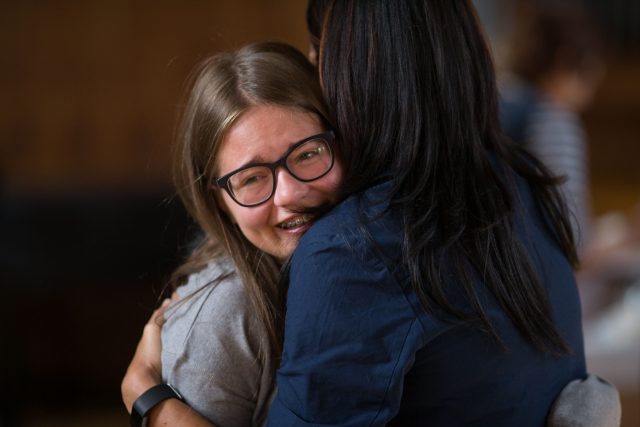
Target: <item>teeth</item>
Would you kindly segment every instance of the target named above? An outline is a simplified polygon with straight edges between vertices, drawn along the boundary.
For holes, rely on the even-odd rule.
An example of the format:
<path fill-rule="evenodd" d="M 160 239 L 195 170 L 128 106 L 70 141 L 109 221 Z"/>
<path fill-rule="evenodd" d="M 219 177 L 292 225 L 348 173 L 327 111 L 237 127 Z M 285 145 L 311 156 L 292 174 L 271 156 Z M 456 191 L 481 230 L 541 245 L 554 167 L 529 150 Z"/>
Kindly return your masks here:
<path fill-rule="evenodd" d="M 305 214 L 297 217 L 292 220 L 281 223 L 279 226 L 284 229 L 289 229 L 298 227 L 308 222 L 312 219 L 312 216 L 308 215 Z"/>

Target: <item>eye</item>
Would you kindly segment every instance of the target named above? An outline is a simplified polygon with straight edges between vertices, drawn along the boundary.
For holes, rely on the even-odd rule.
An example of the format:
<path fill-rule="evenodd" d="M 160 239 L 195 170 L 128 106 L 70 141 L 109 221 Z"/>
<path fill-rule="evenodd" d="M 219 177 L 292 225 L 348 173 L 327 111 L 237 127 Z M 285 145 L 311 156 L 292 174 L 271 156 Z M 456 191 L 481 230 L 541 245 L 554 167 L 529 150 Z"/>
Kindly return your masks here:
<path fill-rule="evenodd" d="M 306 162 L 310 161 L 319 156 L 321 156 L 326 149 L 324 146 L 320 145 L 315 147 L 307 149 L 303 151 L 296 156 L 296 162 L 300 163 L 301 162 Z"/>
<path fill-rule="evenodd" d="M 271 171 L 267 168 L 251 168 L 240 171 L 232 176 L 229 180 L 234 191 L 260 186 L 269 182 Z"/>
<path fill-rule="evenodd" d="M 259 173 L 244 177 L 243 176 L 242 182 L 241 180 L 240 186 L 245 187 L 253 185 L 256 185 L 265 179 L 266 179 L 266 176 L 262 173 Z"/>

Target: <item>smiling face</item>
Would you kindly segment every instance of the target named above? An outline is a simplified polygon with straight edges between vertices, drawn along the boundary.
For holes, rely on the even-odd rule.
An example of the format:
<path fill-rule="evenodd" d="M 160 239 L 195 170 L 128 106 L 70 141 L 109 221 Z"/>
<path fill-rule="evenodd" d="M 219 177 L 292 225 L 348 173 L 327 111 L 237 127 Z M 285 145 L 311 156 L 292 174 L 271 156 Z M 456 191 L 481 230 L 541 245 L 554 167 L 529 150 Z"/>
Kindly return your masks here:
<path fill-rule="evenodd" d="M 301 236 L 308 230 L 315 218 L 310 214 L 298 213 L 307 209 L 335 203 L 337 191 L 342 179 L 342 167 L 337 157 L 334 164 L 327 174 L 316 180 L 309 182 L 302 182 L 293 177 L 282 166 L 276 169 L 276 189 L 272 197 L 264 203 L 253 207 L 245 207 L 238 204 L 224 191 L 219 192 L 223 208 L 249 241 L 260 249 L 282 261 L 292 254 Z M 250 163 L 276 161 L 295 143 L 313 135 L 326 131 L 317 115 L 299 110 L 273 105 L 258 105 L 250 108 L 235 122 L 223 140 L 217 155 L 216 172 L 219 177 Z"/>

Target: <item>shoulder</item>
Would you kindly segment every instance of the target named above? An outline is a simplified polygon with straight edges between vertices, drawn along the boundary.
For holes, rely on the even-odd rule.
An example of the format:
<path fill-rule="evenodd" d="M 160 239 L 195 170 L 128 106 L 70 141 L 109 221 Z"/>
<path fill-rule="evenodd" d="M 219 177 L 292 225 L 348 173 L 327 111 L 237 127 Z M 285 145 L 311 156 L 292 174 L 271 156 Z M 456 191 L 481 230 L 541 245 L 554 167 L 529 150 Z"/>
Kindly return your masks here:
<path fill-rule="evenodd" d="M 177 292 L 181 298 L 198 291 L 213 284 L 228 284 L 238 282 L 235 267 L 230 260 L 224 258 L 220 258 L 211 261 L 205 268 L 197 272 L 193 273 L 189 276 L 187 281 L 184 285 L 177 288 Z"/>
<path fill-rule="evenodd" d="M 248 298 L 244 286 L 237 273 L 235 267 L 230 260 L 222 258 L 213 260 L 202 270 L 196 273 L 190 275 L 186 284 L 178 288 L 177 292 L 183 302 L 176 305 L 175 312 L 187 311 L 190 306 L 203 304 L 209 308 L 216 308 L 217 313 L 219 310 L 230 311 L 246 304 Z M 181 304 L 187 306 L 181 310 L 179 307 Z"/>
<path fill-rule="evenodd" d="M 198 344 L 205 346 L 214 335 L 235 336 L 241 336 L 249 330 L 256 330 L 248 326 L 257 323 L 248 295 L 243 284 L 230 261 L 224 259 L 213 261 L 204 269 L 190 276 L 187 283 L 176 290 L 181 299 L 167 310 L 162 338 L 164 348 L 169 352 L 173 351 L 180 352 L 184 350 L 186 342 L 200 335 L 207 339 Z"/>
<path fill-rule="evenodd" d="M 302 239 L 291 260 L 288 297 L 287 316 L 301 306 L 310 310 L 316 306 L 320 311 L 326 301 L 335 301 L 340 304 L 353 299 L 374 298 L 377 292 L 389 293 L 400 296 L 407 286 L 401 262 L 401 246 L 400 219 L 397 211 L 389 207 L 387 194 L 391 183 L 386 181 L 360 194 L 353 196 L 341 203 L 313 226 Z M 304 304 L 297 303 L 305 300 Z"/>
<path fill-rule="evenodd" d="M 316 223 L 302 238 L 294 254 L 294 258 L 298 259 L 314 251 L 332 248 L 336 250 L 349 249 L 354 252 L 369 248 L 378 244 L 384 244 L 389 236 L 396 237 L 399 230 L 400 218 L 397 211 L 389 207 L 390 194 L 392 182 L 385 180 L 360 193 L 354 194 L 337 205 Z"/>

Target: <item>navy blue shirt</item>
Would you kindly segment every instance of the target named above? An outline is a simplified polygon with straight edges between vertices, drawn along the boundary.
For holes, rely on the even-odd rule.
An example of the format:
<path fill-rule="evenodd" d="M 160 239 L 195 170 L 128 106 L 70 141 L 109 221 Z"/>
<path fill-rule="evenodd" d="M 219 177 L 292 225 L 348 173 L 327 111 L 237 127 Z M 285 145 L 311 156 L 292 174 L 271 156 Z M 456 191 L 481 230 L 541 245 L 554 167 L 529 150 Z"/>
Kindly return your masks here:
<path fill-rule="evenodd" d="M 487 313 L 507 347 L 506 351 L 487 335 L 472 327 L 449 322 L 424 312 L 413 290 L 401 262 L 401 224 L 399 215 L 385 201 L 391 184 L 385 182 L 346 200 L 314 225 L 301 240 L 292 260 L 286 317 L 283 359 L 277 374 L 277 394 L 269 412 L 268 425 L 275 427 L 298 426 L 542 426 L 551 404 L 562 388 L 571 380 L 585 376 L 579 300 L 573 273 L 570 266 L 541 223 L 539 212 L 524 183 L 520 183 L 521 208 L 514 217 L 515 227 L 548 293 L 558 330 L 573 350 L 573 355 L 559 358 L 537 351 L 522 337 L 479 280 L 475 284 Z"/>

